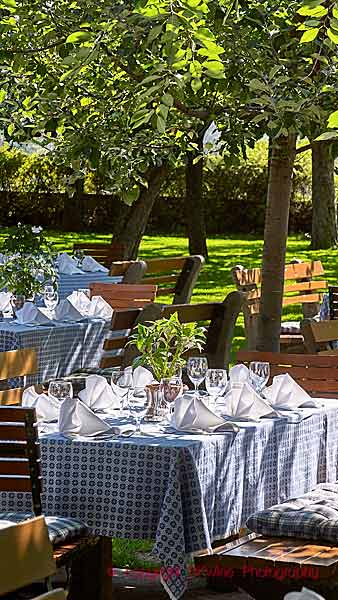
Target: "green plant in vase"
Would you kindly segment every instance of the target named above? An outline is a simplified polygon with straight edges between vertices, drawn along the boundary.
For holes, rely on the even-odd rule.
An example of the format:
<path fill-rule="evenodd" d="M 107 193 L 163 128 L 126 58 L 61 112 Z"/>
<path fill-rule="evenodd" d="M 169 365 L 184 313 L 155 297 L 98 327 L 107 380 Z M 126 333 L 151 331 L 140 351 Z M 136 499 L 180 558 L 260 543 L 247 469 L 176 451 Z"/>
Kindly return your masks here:
<path fill-rule="evenodd" d="M 19 223 L 16 229 L 5 240 L 2 247 L 3 257 L 3 264 L 0 264 L 0 289 L 8 289 L 18 301 L 17 309 L 27 299 L 33 300 L 35 295 L 42 292 L 46 283 L 49 282 L 56 286 L 56 280 L 57 276 L 54 264 L 54 256 L 51 244 L 46 240 L 41 227 L 33 227 L 29 225 L 23 225 Z"/>

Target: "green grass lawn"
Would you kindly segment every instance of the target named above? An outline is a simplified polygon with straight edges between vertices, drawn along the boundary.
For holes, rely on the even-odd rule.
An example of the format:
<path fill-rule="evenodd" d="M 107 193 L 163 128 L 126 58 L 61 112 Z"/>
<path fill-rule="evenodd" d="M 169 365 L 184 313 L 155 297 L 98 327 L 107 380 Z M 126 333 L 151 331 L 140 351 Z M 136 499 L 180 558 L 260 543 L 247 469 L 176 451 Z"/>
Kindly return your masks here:
<path fill-rule="evenodd" d="M 224 237 L 213 237 L 208 240 L 208 244 L 210 259 L 203 269 L 198 281 L 193 295 L 192 302 L 222 301 L 230 291 L 235 289 L 231 279 L 231 268 L 238 263 L 246 267 L 261 267 L 261 262 L 263 242 L 261 238 L 250 236 L 232 235 Z M 325 269 L 326 277 L 329 282 L 337 284 L 338 274 L 338 249 L 327 251 L 310 251 L 309 246 L 309 240 L 299 236 L 291 236 L 288 241 L 287 256 L 287 263 L 294 258 L 305 260 L 321 260 Z M 148 552 L 152 546 L 151 542 L 143 541 L 113 540 L 113 562 L 114 566 L 133 568 L 145 568 L 151 565 L 151 561 L 144 558 L 143 554 Z M 188 246 L 186 238 L 181 237 L 157 236 L 145 236 L 142 242 L 140 253 L 140 258 L 147 258 L 176 256 L 188 254 Z M 58 251 L 71 251 L 74 242 L 100 242 L 109 241 L 110 235 L 82 234 L 51 232 L 48 236 Z M 234 353 L 244 342 L 243 319 L 241 315 L 236 326 L 233 348 Z M 287 312 L 288 319 L 300 318 L 301 314 L 296 312 L 293 306 Z M 1 229 L 0 234 L 0 247 L 2 238 L 9 233 L 9 229 Z"/>

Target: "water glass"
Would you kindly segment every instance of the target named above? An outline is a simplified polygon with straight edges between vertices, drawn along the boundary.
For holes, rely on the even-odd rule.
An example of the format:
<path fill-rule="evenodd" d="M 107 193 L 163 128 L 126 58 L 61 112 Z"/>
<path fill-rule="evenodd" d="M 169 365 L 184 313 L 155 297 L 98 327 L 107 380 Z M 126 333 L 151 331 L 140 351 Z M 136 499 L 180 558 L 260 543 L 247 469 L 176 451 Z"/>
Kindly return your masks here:
<path fill-rule="evenodd" d="M 205 382 L 205 386 L 208 393 L 212 400 L 212 403 L 215 404 L 218 396 L 220 396 L 225 391 L 227 384 L 227 373 L 225 369 L 208 369 L 206 375 Z"/>
<path fill-rule="evenodd" d="M 257 393 L 261 393 L 268 381 L 270 376 L 270 366 L 268 362 L 251 362 L 249 366 L 249 378 L 251 383 L 253 387 L 257 392 Z"/>
<path fill-rule="evenodd" d="M 46 307 L 49 311 L 53 311 L 56 307 L 58 303 L 59 298 L 57 289 L 53 287 L 55 286 L 50 285 L 46 285 L 44 288 L 44 303 Z"/>
<path fill-rule="evenodd" d="M 133 375 L 131 369 L 125 369 L 127 370 L 113 371 L 111 379 L 111 383 L 116 385 L 121 391 L 120 398 L 121 396 L 121 410 L 123 414 L 127 415 L 129 412 L 129 406 L 130 392 L 133 388 Z"/>
<path fill-rule="evenodd" d="M 206 357 L 190 357 L 187 362 L 187 374 L 189 378 L 193 384 L 195 388 L 195 392 L 198 393 L 198 388 L 205 378 L 208 368 L 208 362 Z"/>
<path fill-rule="evenodd" d="M 168 378 L 162 378 L 160 384 L 160 397 L 163 409 L 164 415 L 166 417 L 172 413 L 174 409 L 174 403 L 177 397 L 182 394 L 183 390 L 183 383 L 181 377 L 170 377 Z"/>
<path fill-rule="evenodd" d="M 67 398 L 73 398 L 73 387 L 71 382 L 63 380 L 56 380 L 50 382 L 48 390 L 48 396 L 52 396 L 61 402 Z"/>
<path fill-rule="evenodd" d="M 138 397 L 131 395 L 129 399 L 129 409 L 131 414 L 135 420 L 136 426 L 136 433 L 141 433 L 141 423 L 146 414 L 148 410 L 149 402 L 147 397 Z"/>
<path fill-rule="evenodd" d="M 78 266 L 80 267 L 83 261 L 84 257 L 84 250 L 78 249 L 76 249 L 74 253 L 74 257 L 76 261 L 77 259 Z"/>

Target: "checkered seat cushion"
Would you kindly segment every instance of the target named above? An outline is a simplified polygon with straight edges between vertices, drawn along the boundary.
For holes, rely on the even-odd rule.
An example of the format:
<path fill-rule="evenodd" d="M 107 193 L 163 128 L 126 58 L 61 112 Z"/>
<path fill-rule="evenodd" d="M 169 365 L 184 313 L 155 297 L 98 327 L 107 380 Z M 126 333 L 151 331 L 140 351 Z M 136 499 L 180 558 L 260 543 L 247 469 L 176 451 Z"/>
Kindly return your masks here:
<path fill-rule="evenodd" d="M 86 535 L 89 533 L 88 527 L 83 523 L 71 518 L 67 517 L 45 516 L 45 520 L 48 528 L 49 538 L 52 544 L 55 545 L 71 541 L 78 537 Z M 16 524 L 36 516 L 32 513 L 8 512 L 0 512 L 0 527 L 2 521 L 4 521 Z"/>
<path fill-rule="evenodd" d="M 338 483 L 333 484 L 321 484 L 312 491 L 302 496 L 253 514 L 247 521 L 247 527 L 254 532 L 270 537 L 296 537 L 338 544 Z"/>

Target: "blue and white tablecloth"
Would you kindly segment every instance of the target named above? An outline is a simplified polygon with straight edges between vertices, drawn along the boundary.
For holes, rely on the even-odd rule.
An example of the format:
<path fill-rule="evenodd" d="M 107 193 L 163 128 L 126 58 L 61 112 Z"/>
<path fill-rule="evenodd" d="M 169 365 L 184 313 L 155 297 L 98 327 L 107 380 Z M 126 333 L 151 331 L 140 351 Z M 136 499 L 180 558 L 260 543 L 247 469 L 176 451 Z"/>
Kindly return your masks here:
<path fill-rule="evenodd" d="M 68 275 L 66 274 L 59 274 L 58 279 L 58 285 L 59 295 L 60 299 L 64 299 L 69 295 L 75 290 L 82 289 L 88 289 L 90 284 L 95 282 L 106 283 L 112 283 L 116 284 L 121 282 L 123 278 L 119 276 L 109 277 L 106 273 L 100 272 L 88 272 L 88 273 Z"/>
<path fill-rule="evenodd" d="M 17 324 L 12 320 L 7 320 L 0 322 L 0 352 L 11 350 L 27 348 L 33 348 L 37 350 L 38 358 L 38 374 L 27 377 L 27 385 L 38 383 L 54 378 L 62 377 L 84 367 L 89 368 L 98 367 L 102 353 L 104 339 L 108 336 L 110 328 L 110 321 L 96 318 L 74 323 L 58 322 L 53 326 L 30 326 Z M 13 379 L 12 386 L 16 387 L 17 383 Z"/>
<path fill-rule="evenodd" d="M 168 429 L 156 434 L 126 439 L 80 441 L 68 440 L 57 433 L 41 436 L 42 467 L 45 482 L 43 502 L 45 513 L 69 516 L 83 520 L 98 534 L 120 538 L 151 538 L 155 542 L 153 551 L 162 563 L 162 581 L 171 598 L 180 598 L 186 587 L 186 559 L 192 552 L 210 548 L 212 542 L 238 532 L 252 513 L 308 491 L 320 482 L 332 482 L 337 480 L 338 451 L 338 401 L 326 400 L 325 408 L 307 411 L 307 418 L 297 423 L 291 423 L 284 419 L 263 419 L 257 424 L 240 422 L 240 432 L 208 435 L 174 434 Z M 0 493 L 0 510 L 29 509 L 31 500 L 27 494 Z"/>

